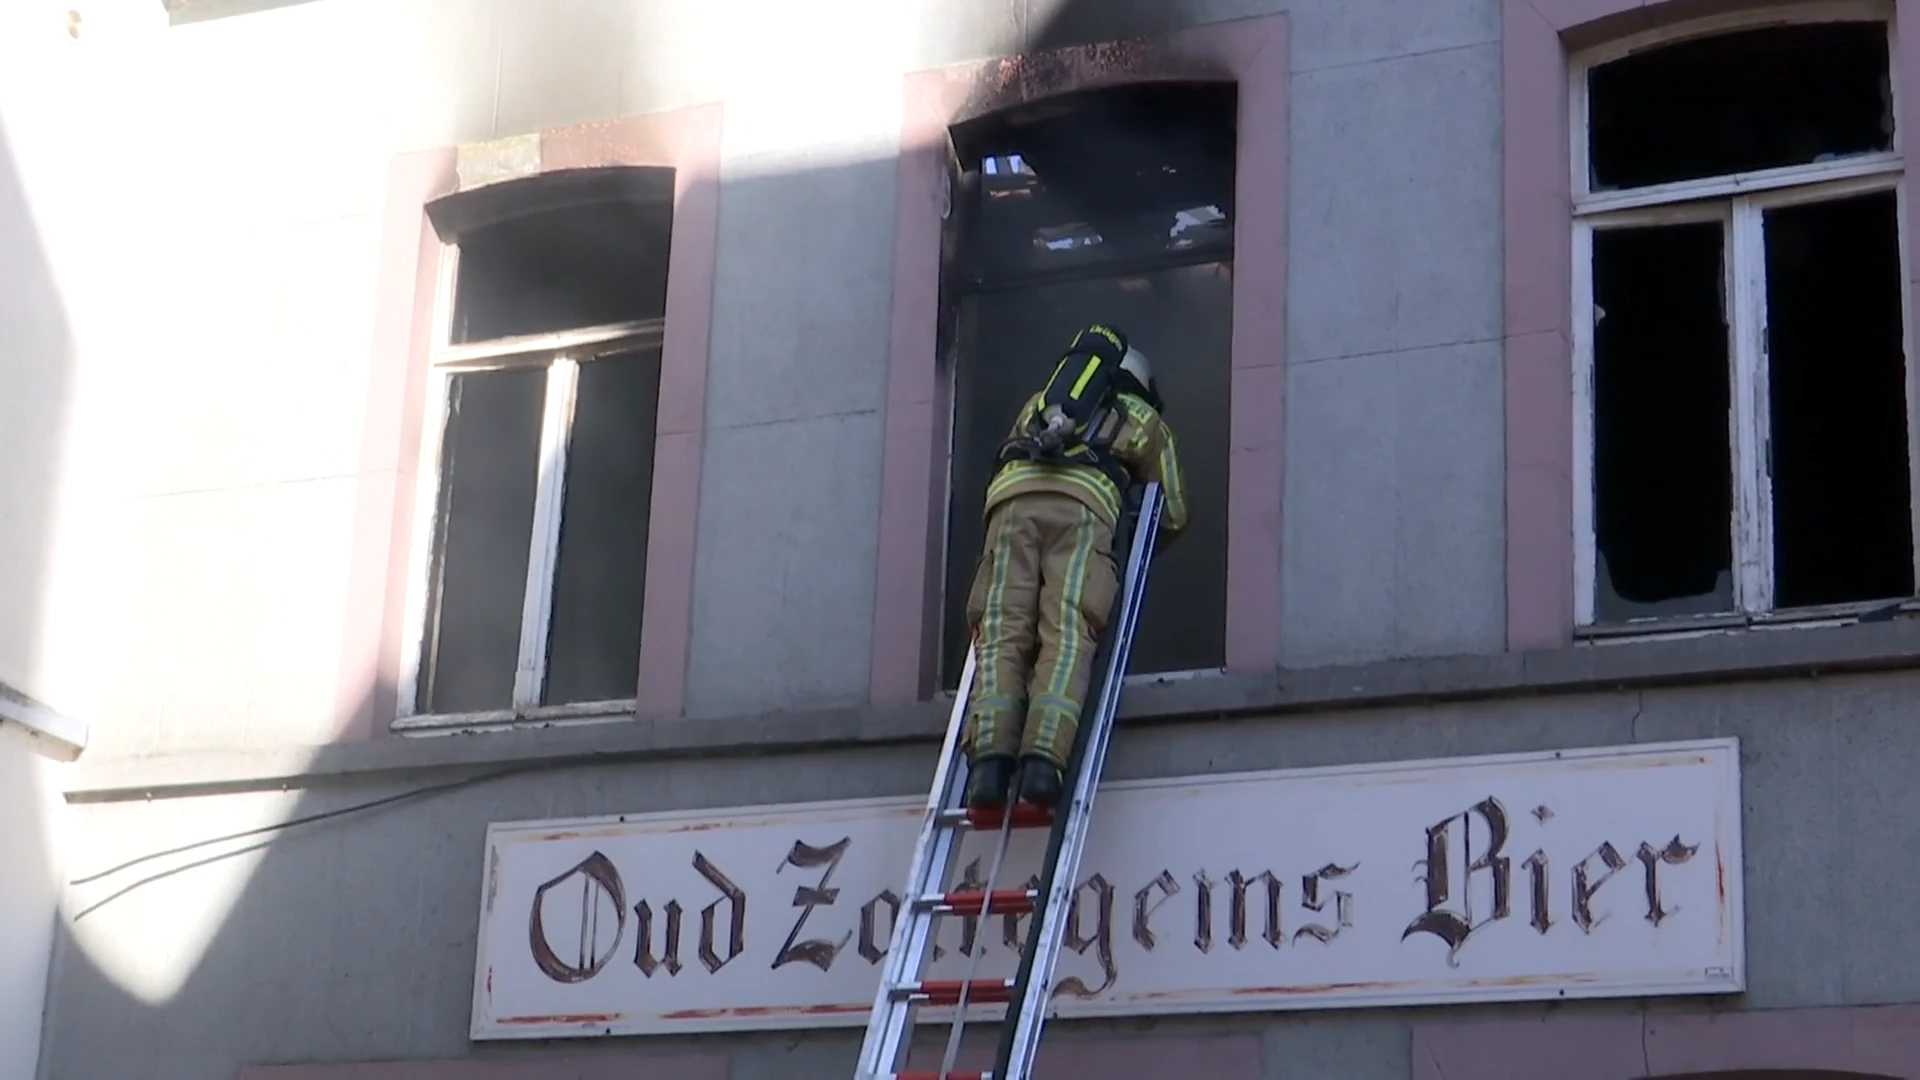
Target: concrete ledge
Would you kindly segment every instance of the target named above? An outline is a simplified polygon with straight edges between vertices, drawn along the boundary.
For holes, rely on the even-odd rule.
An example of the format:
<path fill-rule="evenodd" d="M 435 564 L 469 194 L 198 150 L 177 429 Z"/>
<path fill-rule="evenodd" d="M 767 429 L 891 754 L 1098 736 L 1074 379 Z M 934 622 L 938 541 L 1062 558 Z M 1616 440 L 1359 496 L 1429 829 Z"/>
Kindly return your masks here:
<path fill-rule="evenodd" d="M 1246 676 L 1190 678 L 1129 689 L 1121 715 L 1127 723 L 1166 723 L 1253 715 L 1276 716 L 1426 703 L 1920 668 L 1920 620 L 1831 627 L 1747 630 L 1691 638 L 1580 646 L 1537 652 L 1394 661 Z M 270 750 L 87 760 L 75 766 L 68 783 L 70 801 L 96 801 L 307 785 L 335 778 L 440 770 L 475 770 L 722 756 L 752 756 L 937 742 L 943 734 L 949 706 L 937 702 L 890 708 L 862 707 L 707 719 L 637 720 L 609 716 L 607 723 L 370 741 Z"/>
<path fill-rule="evenodd" d="M 90 735 L 89 726 L 84 722 L 61 715 L 4 684 L 0 684 L 0 725 L 9 724 L 17 725 L 44 743 L 63 761 L 73 761 L 87 748 Z"/>

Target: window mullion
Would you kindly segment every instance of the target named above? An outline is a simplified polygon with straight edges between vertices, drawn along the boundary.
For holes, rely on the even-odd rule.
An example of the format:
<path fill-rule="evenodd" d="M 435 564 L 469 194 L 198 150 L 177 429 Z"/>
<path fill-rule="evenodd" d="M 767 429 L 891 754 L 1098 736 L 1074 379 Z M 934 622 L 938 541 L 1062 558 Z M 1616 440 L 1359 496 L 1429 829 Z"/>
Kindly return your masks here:
<path fill-rule="evenodd" d="M 1594 441 L 1594 340 L 1597 314 L 1593 291 L 1593 229 L 1585 223 L 1575 222 L 1572 241 L 1574 297 L 1573 340 L 1573 476 L 1572 505 L 1576 551 L 1574 573 L 1576 625 L 1587 626 L 1595 622 L 1597 602 L 1597 535 L 1595 530 Z"/>
<path fill-rule="evenodd" d="M 1733 200 L 1730 227 L 1728 272 L 1731 297 L 1732 403 L 1731 417 L 1735 497 L 1733 517 L 1736 604 L 1743 612 L 1756 613 L 1772 610 L 1774 597 L 1770 415 L 1768 384 L 1765 243 L 1763 209 L 1751 198 Z"/>
<path fill-rule="evenodd" d="M 513 695 L 516 711 L 538 706 L 546 675 L 548 643 L 568 448 L 578 376 L 578 363 L 572 356 L 557 356 L 548 370 L 539 459 L 531 551 L 525 590 L 519 659 L 516 670 Z"/>
<path fill-rule="evenodd" d="M 1903 185 L 1894 189 L 1898 248 L 1902 287 L 1900 291 L 1901 335 L 1904 357 L 1910 532 L 1916 584 L 1920 588 L 1920 369 L 1916 366 L 1915 337 L 1915 313 L 1912 283 L 1914 265 L 1908 239 L 1909 217 L 1912 211 Z"/>
<path fill-rule="evenodd" d="M 412 540 L 406 590 L 406 624 L 414 630 L 403 638 L 398 716 L 408 716 L 427 709 L 422 695 L 423 664 L 438 623 L 437 612 L 427 610 L 436 591 L 435 578 L 442 568 L 438 556 L 445 524 L 440 513 L 444 485 L 443 454 L 451 416 L 451 375 L 430 368 L 425 413 L 430 422 L 423 434 L 411 529 Z"/>

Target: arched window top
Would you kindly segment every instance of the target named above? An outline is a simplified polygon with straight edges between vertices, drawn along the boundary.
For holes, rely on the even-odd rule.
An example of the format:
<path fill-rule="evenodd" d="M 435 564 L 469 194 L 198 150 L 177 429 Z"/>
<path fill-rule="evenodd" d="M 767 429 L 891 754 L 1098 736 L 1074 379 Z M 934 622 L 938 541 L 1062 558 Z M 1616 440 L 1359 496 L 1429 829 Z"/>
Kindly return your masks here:
<path fill-rule="evenodd" d="M 613 203 L 659 205 L 669 210 L 674 196 L 675 169 L 661 166 L 612 166 L 596 168 L 556 170 L 468 187 L 427 203 L 426 211 L 441 239 L 454 243 L 471 230 L 520 217 L 552 213 L 586 205 Z"/>
<path fill-rule="evenodd" d="M 451 345 L 613 324 L 641 322 L 663 318 L 672 220 L 673 170 L 646 166 L 554 172 L 485 186 L 447 196 L 427 207 L 438 233 L 458 247 L 450 341 Z"/>

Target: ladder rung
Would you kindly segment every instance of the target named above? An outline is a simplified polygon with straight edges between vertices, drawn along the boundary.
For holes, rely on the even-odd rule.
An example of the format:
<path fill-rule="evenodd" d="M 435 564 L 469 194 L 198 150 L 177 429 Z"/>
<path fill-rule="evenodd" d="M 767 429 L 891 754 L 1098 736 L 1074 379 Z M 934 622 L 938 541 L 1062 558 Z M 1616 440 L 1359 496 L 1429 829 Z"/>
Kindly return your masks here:
<path fill-rule="evenodd" d="M 976 890 L 954 891 L 922 899 L 925 905 L 943 914 L 970 916 L 1031 914 L 1039 896 L 1038 889 L 1007 889 L 988 892 Z"/>
<path fill-rule="evenodd" d="M 925 1003 L 937 1006 L 958 1005 L 964 988 L 969 1004 L 1009 1003 L 1014 984 L 1013 980 L 990 980 L 927 980 L 917 984 L 908 984 L 900 988 L 900 994 L 925 998 Z"/>
<path fill-rule="evenodd" d="M 942 815 L 943 823 L 951 825 L 964 824 L 979 831 L 998 831 L 1009 816 L 1014 829 L 1050 827 L 1054 822 L 1053 812 L 1027 803 L 1017 803 L 1009 810 L 1005 808 L 980 808 L 950 811 Z"/>

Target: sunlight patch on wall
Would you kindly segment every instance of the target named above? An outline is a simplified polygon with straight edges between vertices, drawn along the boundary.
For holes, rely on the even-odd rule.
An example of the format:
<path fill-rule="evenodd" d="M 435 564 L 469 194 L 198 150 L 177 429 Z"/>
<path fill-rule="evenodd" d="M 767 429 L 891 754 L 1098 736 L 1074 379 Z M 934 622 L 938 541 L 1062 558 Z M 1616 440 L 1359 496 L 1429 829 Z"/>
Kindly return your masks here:
<path fill-rule="evenodd" d="M 813 6 L 759 0 L 752 13 L 755 34 L 729 37 L 724 48 L 713 48 L 713 58 L 730 68 L 725 156 L 732 159 L 769 155 L 786 162 L 818 166 L 821 153 L 877 157 L 893 154 L 900 125 L 902 57 L 912 6 L 893 0 L 838 0 L 829 14 Z"/>
<path fill-rule="evenodd" d="M 267 848 L 285 840 L 279 833 L 239 836 L 291 819 L 302 796 L 298 791 L 254 795 L 196 798 L 82 809 L 78 850 L 85 853 L 70 862 L 64 910 L 74 945 L 118 986 L 152 1006 L 170 1001 L 191 978 L 222 931 L 240 933 L 228 924 L 235 905 L 248 890 Z"/>

